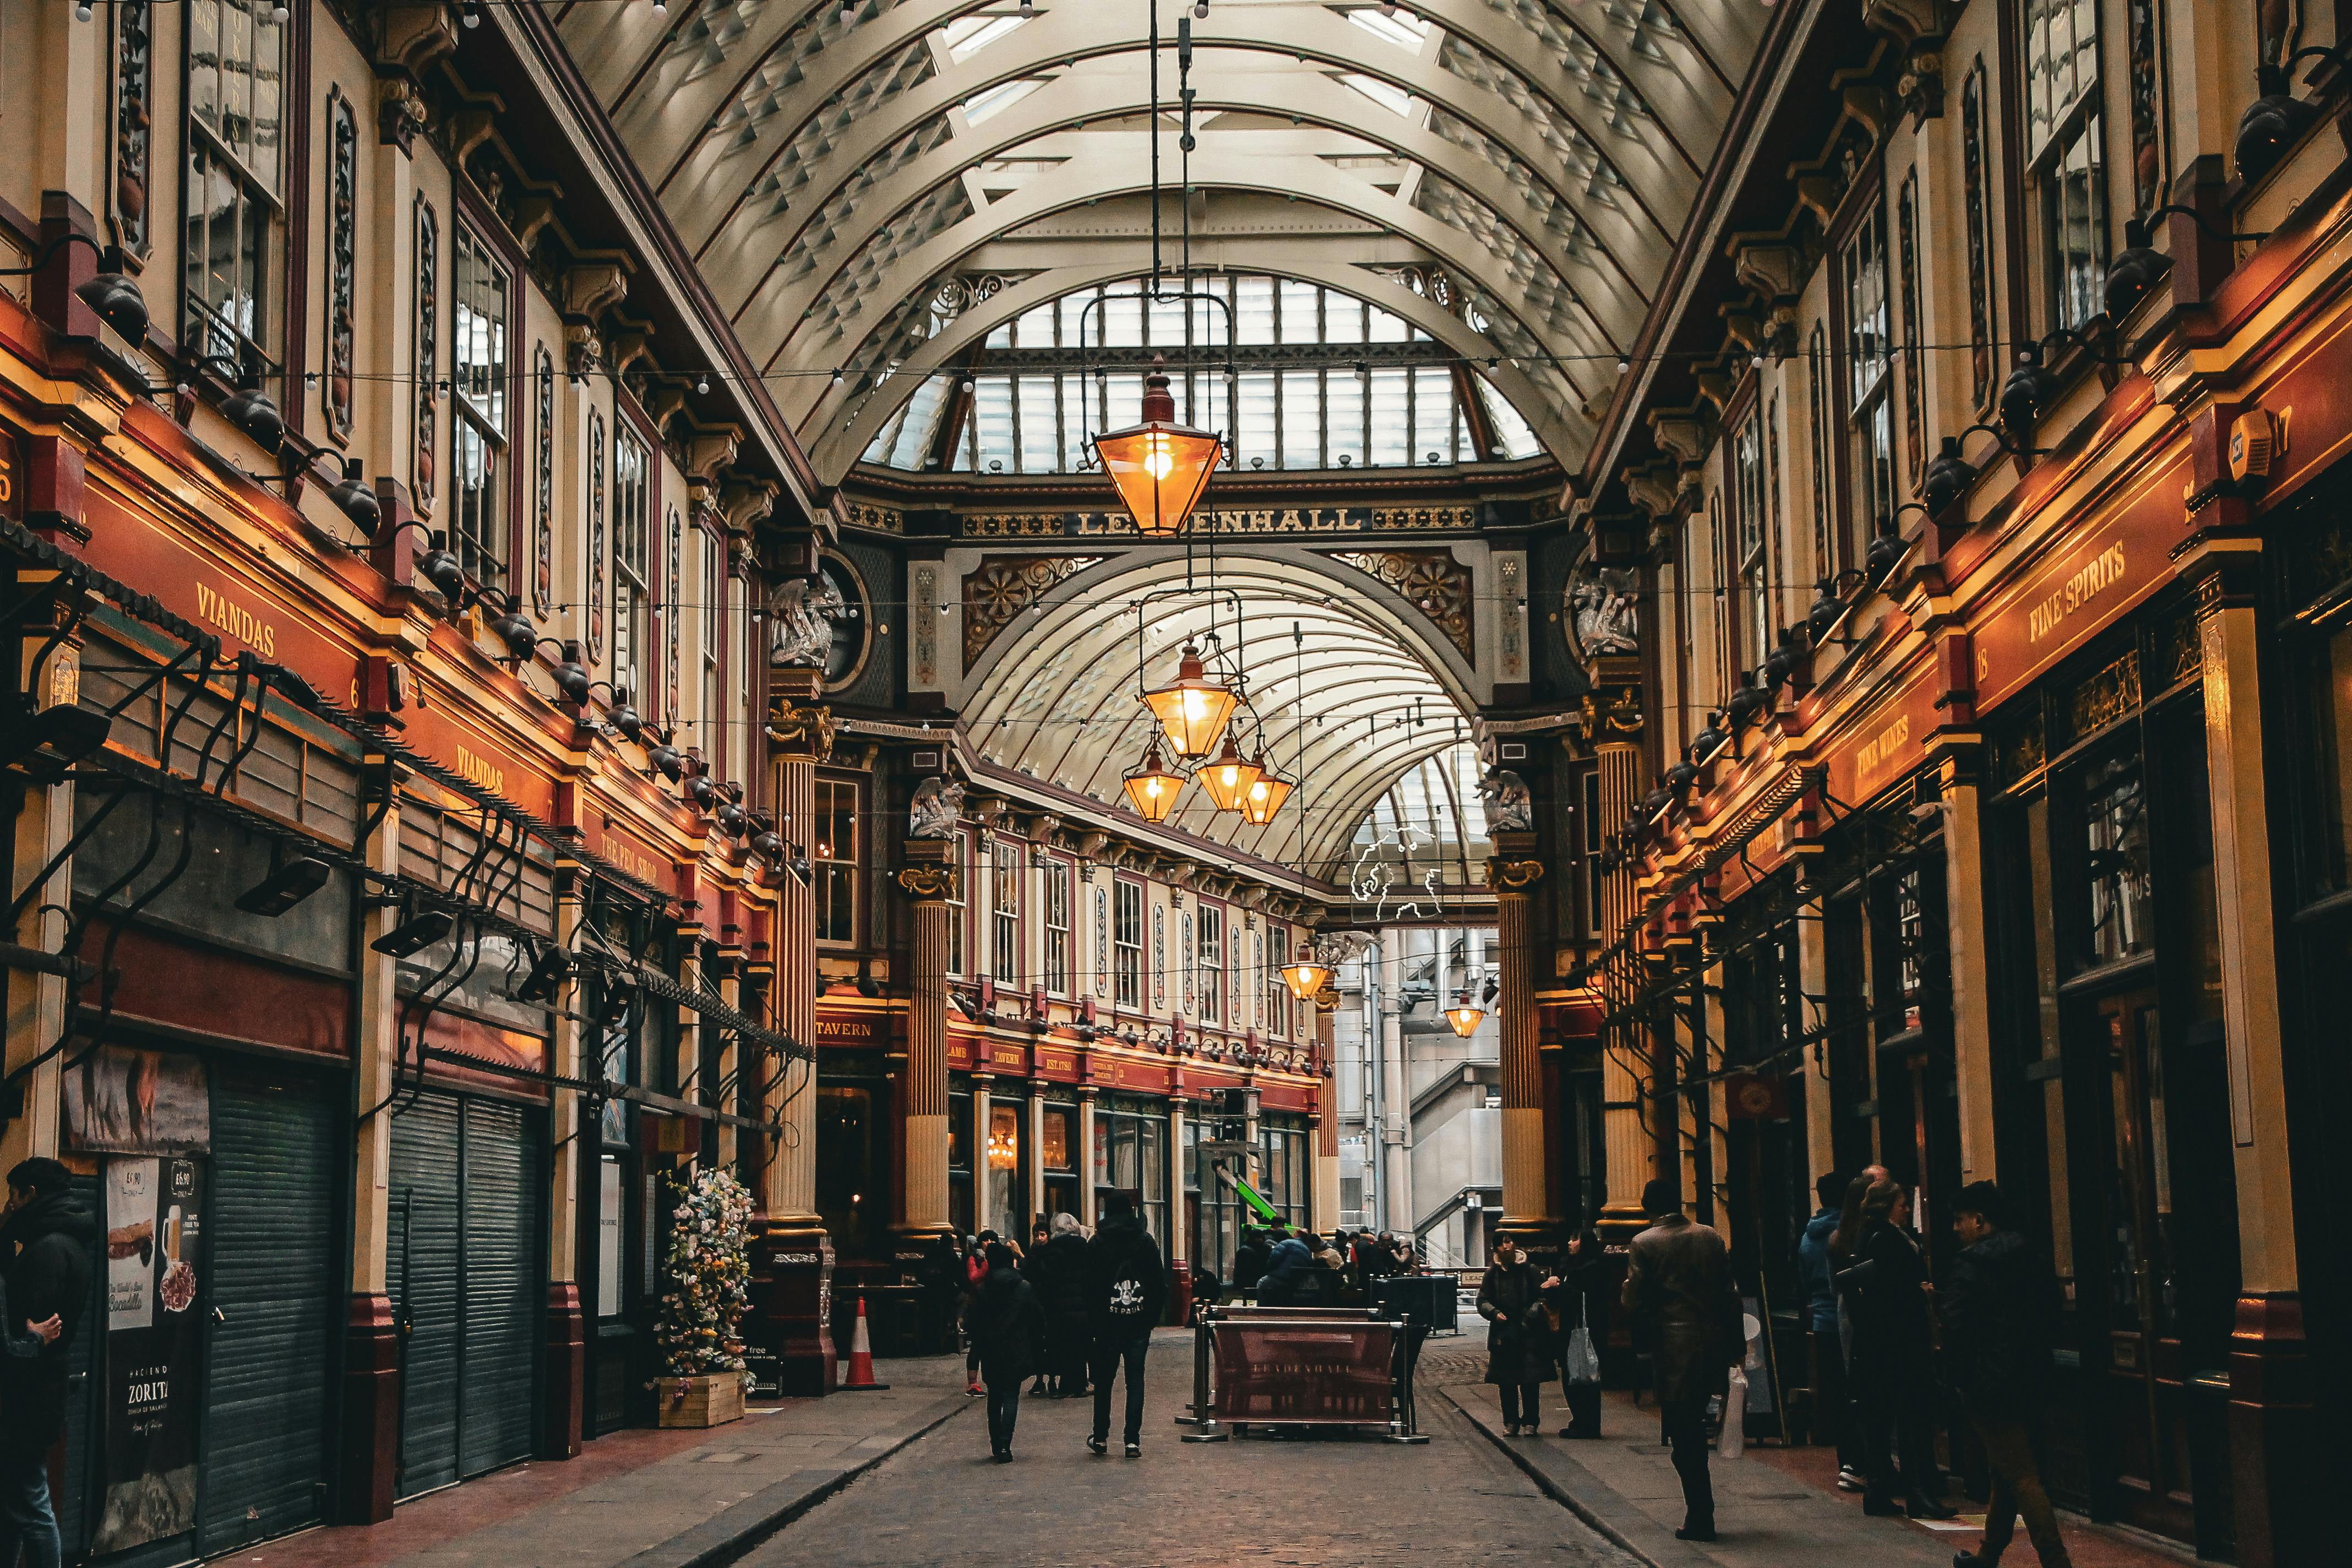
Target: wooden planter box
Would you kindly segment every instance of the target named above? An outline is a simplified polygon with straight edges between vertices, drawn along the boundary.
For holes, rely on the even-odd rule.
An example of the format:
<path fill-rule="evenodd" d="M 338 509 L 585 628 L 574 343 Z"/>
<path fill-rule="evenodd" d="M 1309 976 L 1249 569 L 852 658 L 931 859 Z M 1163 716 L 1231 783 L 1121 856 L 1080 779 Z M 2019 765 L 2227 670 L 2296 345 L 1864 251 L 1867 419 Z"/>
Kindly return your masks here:
<path fill-rule="evenodd" d="M 712 1427 L 743 1418 L 744 1411 L 740 1373 L 725 1373 L 714 1375 L 685 1378 L 663 1378 L 658 1381 L 659 1426 L 664 1427 Z"/>

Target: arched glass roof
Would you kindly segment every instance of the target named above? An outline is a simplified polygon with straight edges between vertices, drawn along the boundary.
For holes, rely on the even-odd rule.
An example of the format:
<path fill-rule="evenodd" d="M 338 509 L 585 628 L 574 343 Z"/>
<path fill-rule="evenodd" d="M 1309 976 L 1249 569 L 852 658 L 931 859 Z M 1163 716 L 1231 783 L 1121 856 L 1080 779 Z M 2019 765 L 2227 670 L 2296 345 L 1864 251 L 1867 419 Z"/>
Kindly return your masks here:
<path fill-rule="evenodd" d="M 958 375 L 1002 326 L 1048 300 L 1148 269 L 1151 153 L 1160 151 L 1169 235 L 1181 214 L 1173 37 L 1182 0 L 1035 0 L 1027 17 L 1013 0 L 682 0 L 666 11 L 572 0 L 556 14 L 560 34 L 827 483 L 875 449 L 886 426 L 902 435 L 939 377 Z M 1368 0 L 1213 0 L 1192 31 L 1192 260 L 1207 268 L 1275 275 L 1379 305 L 1480 375 L 1475 395 L 1455 385 L 1447 434 L 1484 404 L 1517 410 L 1534 442 L 1570 468 L 1582 460 L 1618 358 L 1638 334 L 1770 14 L 1762 5 L 1701 0 L 1411 0 L 1391 11 Z M 1020 413 L 1024 389 L 1009 380 L 996 393 L 1023 466 L 1069 447 L 1063 411 L 1050 446 Z M 1350 452 L 1349 395 L 1318 367 L 1315 446 Z M 1268 467 L 1305 451 L 1284 383 Z M 1146 26 L 1157 5 L 1163 36 L 1156 119 Z"/>
<path fill-rule="evenodd" d="M 1124 279 L 1076 290 L 998 324 L 961 371 L 930 376 L 873 437 L 864 460 L 898 468 L 1032 474 L 1092 469 L 1091 435 L 1137 423 L 1147 360 L 1155 351 L 1168 357 L 1179 418 L 1227 437 L 1226 465 L 1239 470 L 1342 468 L 1461 463 L 1533 458 L 1541 448 L 1527 422 L 1480 374 L 1406 319 L 1349 293 L 1265 273 L 1164 279 L 1158 298 L 1148 298 L 1148 279 Z"/>
<path fill-rule="evenodd" d="M 1395 905 L 1434 891 L 1454 892 L 1481 886 L 1484 863 L 1491 850 L 1478 784 L 1483 771 L 1475 744 L 1463 741 L 1420 759 L 1398 773 L 1391 786 L 1369 805 L 1349 844 L 1346 880 L 1359 903 Z"/>

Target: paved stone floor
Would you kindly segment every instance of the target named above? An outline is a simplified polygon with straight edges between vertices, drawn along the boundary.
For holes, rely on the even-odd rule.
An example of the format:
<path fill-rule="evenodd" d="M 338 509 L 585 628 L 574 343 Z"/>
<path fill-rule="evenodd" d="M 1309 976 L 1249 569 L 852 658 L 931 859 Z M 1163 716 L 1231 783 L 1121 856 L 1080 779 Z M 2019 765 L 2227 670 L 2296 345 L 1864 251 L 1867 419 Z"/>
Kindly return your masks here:
<path fill-rule="evenodd" d="M 1182 1444 L 1173 1419 L 1191 1394 L 1189 1336 L 1163 1331 L 1152 1349 L 1142 1458 L 1093 1458 L 1082 1445 L 1091 1423 L 1091 1400 L 1023 1400 L 1012 1466 L 991 1463 L 982 1408 L 948 1422 L 801 1518 L 745 1560 L 750 1568 L 887 1568 L 971 1562 L 995 1568 L 1202 1568 L 1251 1563 L 1278 1568 L 1393 1563 L 1435 1568 L 1476 1564 L 1570 1564 L 1634 1568 L 1634 1562 L 1549 1499 L 1442 1399 L 1422 1405 L 1428 1445 L 1403 1447 L 1353 1435 L 1281 1442 L 1239 1438 L 1220 1444 Z"/>

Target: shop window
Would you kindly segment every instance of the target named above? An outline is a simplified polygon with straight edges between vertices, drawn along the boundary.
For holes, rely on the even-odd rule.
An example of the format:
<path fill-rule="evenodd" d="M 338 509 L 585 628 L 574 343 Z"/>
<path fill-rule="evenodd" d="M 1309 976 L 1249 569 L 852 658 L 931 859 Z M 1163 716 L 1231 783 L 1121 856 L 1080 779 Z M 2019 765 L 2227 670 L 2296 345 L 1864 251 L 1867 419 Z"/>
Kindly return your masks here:
<path fill-rule="evenodd" d="M 2315 644 L 2306 686 L 2315 791 L 2315 860 L 2310 871 L 2317 893 L 2340 892 L 2352 888 L 2352 625 Z"/>
<path fill-rule="evenodd" d="M 2088 961 L 2095 965 L 2138 956 L 2150 951 L 2152 930 L 2146 792 L 2139 759 L 2135 755 L 2113 755 L 2095 763 L 2086 770 L 2082 784 L 2083 839 L 2087 877 Z"/>
<path fill-rule="evenodd" d="M 991 851 L 991 893 L 992 973 L 998 985 L 1026 988 L 1020 936 L 1021 887 L 1024 857 L 1021 844 L 997 837 Z"/>
<path fill-rule="evenodd" d="M 509 275 L 484 240 L 462 222 L 457 226 L 453 259 L 454 327 L 452 399 L 456 464 L 449 540 L 469 578 L 487 588 L 501 588 L 506 581 L 509 282 Z"/>
<path fill-rule="evenodd" d="M 186 14 L 188 132 L 184 301 L 185 350 L 193 356 L 221 356 L 242 369 L 259 371 L 274 362 L 269 351 L 282 243 L 280 218 L 284 191 L 284 26 L 273 20 L 269 0 L 192 0 Z"/>
<path fill-rule="evenodd" d="M 846 945 L 856 941 L 856 910 L 858 883 L 858 787 L 854 782 L 819 777 L 814 783 L 813 801 L 814 834 L 813 849 L 814 895 L 816 941 Z"/>
<path fill-rule="evenodd" d="M 1893 518 L 1897 499 L 1891 387 L 1893 380 L 1886 252 L 1883 215 L 1874 200 L 1846 244 L 1841 268 L 1844 294 L 1849 433 L 1853 489 L 1844 557 L 1849 563 L 1859 563 L 1880 518 Z"/>
<path fill-rule="evenodd" d="M 1127 1009 L 1139 1009 L 1142 1005 L 1142 967 L 1144 889 L 1141 884 L 1122 879 L 1115 884 L 1114 952 L 1117 1006 Z"/>
<path fill-rule="evenodd" d="M 641 705 L 646 704 L 646 660 L 650 655 L 650 565 L 651 459 L 648 448 L 626 425 L 615 422 L 613 448 L 613 562 L 611 617 L 613 647 L 610 667 L 614 686 L 630 691 Z"/>
<path fill-rule="evenodd" d="M 2040 195 L 2046 290 L 2054 327 L 2077 328 L 2104 312 L 2104 279 L 2107 258 L 2107 220 L 2102 136 L 2097 11 L 2093 0 L 2024 0 L 2023 47 L 2029 160 Z"/>
<path fill-rule="evenodd" d="M 606 1153 L 600 1159 L 599 1178 L 596 1310 L 600 1318 L 620 1317 L 625 1311 L 624 1269 L 625 1252 L 625 1172 L 621 1159 Z"/>
<path fill-rule="evenodd" d="M 983 1157 L 987 1171 L 988 1206 L 982 1222 L 1008 1238 L 1024 1238 L 1029 1234 L 1024 1219 L 1022 1188 L 1024 1143 L 1022 1106 L 1016 1101 L 995 1101 L 990 1105 L 988 1134 Z"/>
<path fill-rule="evenodd" d="M 1144 1110 L 1139 1102 L 1125 1106 L 1099 1105 L 1095 1115 L 1091 1173 L 1099 1214 L 1103 1200 L 1113 1191 L 1124 1191 L 1139 1198 L 1147 1226 L 1164 1247 L 1167 1237 L 1166 1119 L 1156 1110 Z"/>
<path fill-rule="evenodd" d="M 1198 1012 L 1201 1022 L 1207 1026 L 1223 1022 L 1224 980 L 1224 912 L 1221 908 L 1203 903 L 1198 912 L 1198 932 L 1199 940 Z"/>
<path fill-rule="evenodd" d="M 971 1140 L 973 1103 L 971 1092 L 950 1089 L 948 1107 L 949 1152 L 950 1224 L 966 1236 L 974 1235 L 981 1226 L 976 1221 Z"/>
<path fill-rule="evenodd" d="M 1039 1207 L 1047 1214 L 1077 1214 L 1080 1210 L 1077 1161 L 1079 1144 L 1076 1131 L 1076 1107 L 1065 1103 L 1050 1103 L 1042 1108 L 1040 1160 L 1045 1188 Z"/>
<path fill-rule="evenodd" d="M 758 727 L 753 706 L 754 668 L 751 653 L 749 584 L 737 580 L 731 586 L 728 606 L 729 665 L 734 693 L 727 727 L 729 776 L 751 784 L 751 741 Z"/>
<path fill-rule="evenodd" d="M 1072 944 L 1072 878 L 1070 862 L 1049 856 L 1042 858 L 1040 880 L 1043 903 L 1044 948 L 1044 983 L 1046 993 L 1059 997 L 1069 994 Z"/>

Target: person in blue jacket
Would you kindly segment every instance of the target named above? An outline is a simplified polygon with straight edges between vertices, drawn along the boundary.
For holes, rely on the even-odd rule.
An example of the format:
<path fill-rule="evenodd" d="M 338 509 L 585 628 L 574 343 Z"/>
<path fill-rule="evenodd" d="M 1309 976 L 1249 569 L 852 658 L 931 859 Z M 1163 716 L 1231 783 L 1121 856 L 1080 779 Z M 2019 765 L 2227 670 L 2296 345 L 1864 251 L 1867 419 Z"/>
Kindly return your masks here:
<path fill-rule="evenodd" d="M 1813 1441 L 1834 1443 L 1839 1463 L 1838 1488 L 1857 1492 L 1864 1488 L 1851 1412 L 1830 1241 L 1839 1224 L 1850 1181 L 1833 1172 L 1821 1175 L 1815 1186 L 1821 1207 L 1804 1226 L 1796 1247 L 1797 1275 L 1807 1294 L 1814 1407 Z"/>

